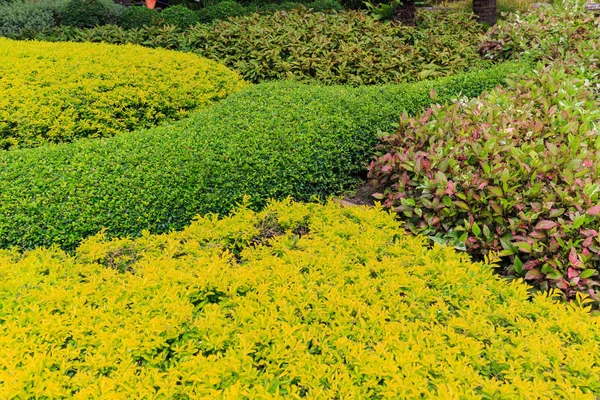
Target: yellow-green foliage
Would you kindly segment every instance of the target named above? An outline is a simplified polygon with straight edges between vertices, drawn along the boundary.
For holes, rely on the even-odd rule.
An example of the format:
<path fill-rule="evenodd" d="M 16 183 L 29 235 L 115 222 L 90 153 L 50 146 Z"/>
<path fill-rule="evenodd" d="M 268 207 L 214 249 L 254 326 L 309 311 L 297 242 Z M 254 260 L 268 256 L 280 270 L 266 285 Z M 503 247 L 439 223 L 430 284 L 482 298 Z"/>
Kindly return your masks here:
<path fill-rule="evenodd" d="M 194 55 L 164 50 L 152 50 L 132 45 L 120 46 L 97 44 L 22 42 L 0 38 L 0 148 L 29 147 L 48 142 L 72 141 L 77 138 L 111 136 L 120 132 L 155 125 L 164 120 L 179 119 L 190 111 L 212 100 L 219 99 L 236 90 L 242 84 L 236 73 L 217 63 Z"/>
<path fill-rule="evenodd" d="M 73 257 L 55 249 L 0 253 L 0 398 L 8 398 L 194 398 L 306 398 L 323 399 L 418 398 L 505 398 L 592 399 L 600 392 L 600 325 L 580 296 L 575 304 L 559 304 L 545 294 L 529 298 L 526 285 L 520 281 L 509 284 L 494 276 L 489 265 L 472 262 L 449 247 L 427 248 L 425 238 L 406 236 L 392 216 L 377 209 L 283 202 L 272 204 L 259 214 L 242 208 L 222 221 L 208 215 L 181 232 L 166 235 L 108 241 L 101 234 L 84 242 Z"/>

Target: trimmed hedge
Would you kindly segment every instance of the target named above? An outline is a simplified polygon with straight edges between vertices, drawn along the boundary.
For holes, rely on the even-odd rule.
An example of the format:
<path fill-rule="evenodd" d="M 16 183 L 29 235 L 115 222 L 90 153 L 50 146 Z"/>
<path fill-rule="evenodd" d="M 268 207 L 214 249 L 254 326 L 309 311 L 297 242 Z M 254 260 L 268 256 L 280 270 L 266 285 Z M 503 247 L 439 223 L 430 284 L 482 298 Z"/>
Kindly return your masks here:
<path fill-rule="evenodd" d="M 429 105 L 431 88 L 436 88 L 438 101 L 447 102 L 460 93 L 472 97 L 503 82 L 509 73 L 520 71 L 516 64 L 503 64 L 492 69 L 439 80 L 407 85 L 357 88 L 341 87 L 322 87 L 289 82 L 281 82 L 252 86 L 179 123 L 140 132 L 121 134 L 109 139 L 79 141 L 72 144 L 0 153 L 0 247 L 20 246 L 27 248 L 56 243 L 71 249 L 83 238 L 105 227 L 114 235 L 139 235 L 144 228 L 159 233 L 185 226 L 194 215 L 210 212 L 226 213 L 246 194 L 253 196 L 251 206 L 260 208 L 268 198 L 292 196 L 299 200 L 308 200 L 313 196 L 327 196 L 355 183 L 358 175 L 366 171 L 365 163 L 377 141 L 377 131 L 390 129 L 401 110 L 414 113 Z"/>
<path fill-rule="evenodd" d="M 523 282 L 506 283 L 493 274 L 489 264 L 469 262 L 468 257 L 442 245 L 429 249 L 424 238 L 404 234 L 392 215 L 370 208 L 329 205 L 276 203 L 258 215 L 242 207 L 229 218 L 202 217 L 180 233 L 109 241 L 99 235 L 83 243 L 74 258 L 56 249 L 36 250 L 22 255 L 0 251 L 0 391 L 4 398 L 24 398 L 139 399 L 239 399 L 299 398 L 318 399 L 403 399 L 448 398 L 480 399 L 594 399 L 600 391 L 600 320 L 590 315 L 589 299 L 581 297 L 567 306 L 544 294 L 531 297 Z"/>
<path fill-rule="evenodd" d="M 0 148 L 30 147 L 49 142 L 63 142 L 85 137 L 100 137 L 152 126 L 164 121 L 183 118 L 190 111 L 237 90 L 242 84 L 238 75 L 224 66 L 195 55 L 158 49 L 154 50 L 132 45 L 120 46 L 97 44 L 22 42 L 0 38 L 0 57 L 2 64 L 0 87 Z"/>

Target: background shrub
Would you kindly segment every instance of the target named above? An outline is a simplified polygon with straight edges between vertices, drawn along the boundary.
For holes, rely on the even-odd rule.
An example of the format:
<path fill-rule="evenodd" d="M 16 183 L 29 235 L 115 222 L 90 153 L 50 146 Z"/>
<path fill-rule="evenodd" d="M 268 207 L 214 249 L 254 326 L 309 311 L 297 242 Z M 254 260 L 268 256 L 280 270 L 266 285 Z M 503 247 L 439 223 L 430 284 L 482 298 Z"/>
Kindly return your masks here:
<path fill-rule="evenodd" d="M 361 12 L 324 13 L 311 13 L 301 9 L 264 15 L 255 14 L 218 21 L 208 25 L 198 25 L 183 31 L 166 27 L 150 27 L 129 31 L 110 26 L 87 30 L 76 30 L 63 27 L 24 37 L 53 41 L 104 41 L 110 43 L 129 43 L 194 52 L 223 63 L 241 73 L 246 80 L 257 82 L 290 78 L 311 82 L 317 81 L 328 84 L 349 84 L 356 85 L 409 82 L 446 76 L 491 65 L 490 61 L 483 61 L 477 52 L 482 28 L 468 14 L 460 13 L 439 14 L 421 13 L 418 27 L 397 26 L 379 22 Z"/>
<path fill-rule="evenodd" d="M 130 6 L 122 14 L 120 20 L 119 25 L 127 29 L 136 28 L 140 28 L 144 26 L 162 25 L 163 22 L 161 18 L 161 14 L 156 10 L 148 8 L 144 6 Z"/>
<path fill-rule="evenodd" d="M 124 8 L 110 0 L 69 0 L 61 11 L 59 18 L 59 24 L 70 26 L 81 28 L 91 28 L 91 27 L 117 23 Z"/>
<path fill-rule="evenodd" d="M 302 80 L 314 80 L 331 84 L 349 83 L 354 85 L 413 81 L 444 76 L 466 71 L 483 63 L 477 52 L 477 41 L 481 33 L 481 27 L 463 14 L 452 14 L 445 16 L 424 14 L 421 27 L 415 29 L 378 22 L 363 13 L 351 12 L 334 14 L 308 13 L 302 8 L 270 15 L 253 15 L 235 18 L 205 26 L 198 26 L 189 30 L 187 36 L 195 52 L 222 62 L 241 73 L 245 79 L 255 82 L 293 77 Z M 445 24 L 451 28 L 444 32 L 435 28 L 436 24 Z M 453 22 L 443 23 L 438 20 L 445 18 Z"/>
<path fill-rule="evenodd" d="M 200 22 L 207 23 L 211 22 L 214 20 L 225 20 L 230 17 L 241 16 L 249 13 L 251 11 L 235 1 L 223 1 L 214 5 L 208 6 L 198 11 L 199 18 Z"/>
<path fill-rule="evenodd" d="M 575 51 L 579 43 L 591 40 L 600 41 L 600 19 L 594 17 L 588 12 L 570 3 L 567 7 L 550 7 L 532 11 L 524 15 L 516 14 L 510 15 L 508 19 L 490 29 L 481 42 L 480 51 L 484 57 L 495 60 L 526 58 L 536 61 L 546 60 L 546 62 L 562 58 L 565 54 Z"/>
<path fill-rule="evenodd" d="M 25 31 L 37 32 L 48 28 L 54 26 L 55 22 L 51 10 L 35 4 L 24 3 L 20 2 L 0 3 L 0 36 L 19 36 Z"/>
<path fill-rule="evenodd" d="M 474 96 L 502 82 L 509 73 L 520 70 L 513 64 L 442 80 L 410 85 L 354 88 L 313 86 L 289 82 L 279 82 L 250 87 L 176 124 L 140 132 L 121 134 L 109 139 L 81 140 L 72 144 L 0 153 L 0 243 L 0 247 L 20 246 L 27 248 L 55 243 L 71 249 L 83 238 L 105 227 L 113 235 L 139 235 L 143 229 L 164 232 L 185 226 L 194 215 L 212 212 L 226 213 L 247 194 L 253 196 L 251 207 L 262 207 L 267 198 L 293 197 L 299 200 L 310 200 L 312 196 L 327 196 L 355 184 L 376 143 L 377 130 L 387 130 L 402 110 L 413 113 L 431 104 L 430 91 L 434 86 L 439 96 L 438 101 L 446 102 L 459 94 Z"/>
<path fill-rule="evenodd" d="M 143 127 L 153 126 L 163 121 L 181 118 L 190 111 L 210 101 L 224 97 L 240 85 L 237 74 L 214 62 L 189 54 L 131 46 L 119 46 L 96 44 L 21 42 L 0 38 L 0 55 L 3 65 L 0 86 L 0 148 L 27 147 L 45 143 L 71 141 L 78 138 L 107 136 Z"/>
<path fill-rule="evenodd" d="M 343 11 L 343 6 L 336 0 L 316 0 L 313 2 L 308 4 L 307 6 L 317 12 L 324 12 L 332 10 L 335 11 Z"/>
<path fill-rule="evenodd" d="M 249 398 L 440 398 L 450 393 L 476 398 L 532 398 L 542 393 L 550 398 L 593 399 L 600 390 L 600 323 L 590 315 L 588 300 L 581 297 L 570 305 L 560 304 L 545 294 L 530 297 L 523 282 L 507 284 L 492 274 L 489 264 L 473 263 L 449 247 L 427 248 L 424 238 L 405 235 L 392 216 L 377 209 L 278 203 L 257 215 L 241 207 L 233 216 L 220 220 L 212 217 L 200 218 L 184 231 L 166 235 L 108 241 L 100 235 L 83 243 L 73 258 L 56 249 L 32 251 L 21 255 L 6 251 L 0 252 L 0 332 L 0 352 L 5 368 L 0 371 L 0 389 L 7 398 L 29 398 L 43 386 L 45 396 L 70 397 L 73 392 L 84 398 L 152 398 L 159 392 L 166 398 L 239 398 L 240 392 Z"/>
<path fill-rule="evenodd" d="M 176 26 L 182 29 L 185 29 L 200 22 L 200 18 L 198 13 L 184 6 L 180 5 L 176 5 L 165 9 L 160 13 L 161 18 L 166 25 Z"/>

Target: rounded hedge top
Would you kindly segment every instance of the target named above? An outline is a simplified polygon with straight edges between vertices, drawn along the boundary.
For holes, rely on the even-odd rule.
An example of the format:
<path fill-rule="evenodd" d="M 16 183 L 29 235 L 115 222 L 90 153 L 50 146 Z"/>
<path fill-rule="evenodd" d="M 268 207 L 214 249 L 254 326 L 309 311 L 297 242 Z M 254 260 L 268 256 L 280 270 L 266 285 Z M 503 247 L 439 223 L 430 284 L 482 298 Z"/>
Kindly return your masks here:
<path fill-rule="evenodd" d="M 159 49 L 151 49 L 130 45 L 120 46 L 91 43 L 84 44 L 72 43 L 20 42 L 0 38 L 0 57 L 2 68 L 0 75 L 0 148 L 30 147 L 49 142 L 71 141 L 78 138 L 110 136 L 120 132 L 155 125 L 162 121 L 181 118 L 191 110 L 213 100 L 219 99 L 236 90 L 242 83 L 236 73 L 217 63 L 194 55 Z"/>
<path fill-rule="evenodd" d="M 259 214 L 243 209 L 223 220 L 203 217 L 182 232 L 124 240 L 107 241 L 101 236 L 90 239 L 79 248 L 75 258 L 55 250 L 37 250 L 21 255 L 6 251 L 0 252 L 0 387 L 2 398 L 108 398 L 337 399 L 420 399 L 424 398 L 497 399 L 593 399 L 600 390 L 600 322 L 590 314 L 583 296 L 571 305 L 558 304 L 545 294 L 530 297 L 523 282 L 506 283 L 495 277 L 487 264 L 472 262 L 449 247 L 426 248 L 426 238 L 404 235 L 392 216 L 376 209 L 278 203 Z"/>

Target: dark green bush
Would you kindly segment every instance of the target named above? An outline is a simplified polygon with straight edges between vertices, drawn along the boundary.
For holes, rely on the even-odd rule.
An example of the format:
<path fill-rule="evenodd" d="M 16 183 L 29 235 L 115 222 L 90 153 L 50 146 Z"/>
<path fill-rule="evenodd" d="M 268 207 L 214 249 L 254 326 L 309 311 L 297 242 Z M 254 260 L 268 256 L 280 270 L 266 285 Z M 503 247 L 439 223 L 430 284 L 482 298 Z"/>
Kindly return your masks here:
<path fill-rule="evenodd" d="M 342 11 L 343 7 L 338 0 L 316 0 L 313 2 L 308 4 L 307 6 L 317 12 L 336 11 Z"/>
<path fill-rule="evenodd" d="M 200 19 L 198 13 L 184 6 L 180 5 L 169 7 L 162 11 L 161 10 L 160 16 L 164 23 L 164 24 L 169 25 L 176 26 L 182 29 L 185 29 L 196 24 L 200 22 Z"/>
<path fill-rule="evenodd" d="M 439 14 L 421 13 L 418 27 L 407 27 L 378 22 L 363 13 L 353 11 L 338 13 L 312 13 L 303 8 L 266 15 L 254 14 L 191 27 L 185 31 L 163 27 L 148 27 L 129 31 L 109 26 L 86 30 L 77 30 L 61 28 L 22 37 L 53 41 L 104 41 L 110 43 L 132 43 L 194 52 L 220 62 L 237 71 L 248 81 L 259 82 L 289 78 L 306 81 L 317 81 L 328 84 L 350 84 L 355 85 L 410 82 L 447 76 L 490 65 L 491 61 L 482 60 L 477 50 L 482 28 L 468 14 L 460 13 Z"/>
<path fill-rule="evenodd" d="M 247 14 L 251 11 L 235 1 L 231 1 L 227 0 L 227 1 L 220 2 L 214 5 L 208 6 L 198 11 L 200 22 L 207 23 L 211 22 L 215 20 L 225 20 L 231 17 L 241 16 Z"/>
<path fill-rule="evenodd" d="M 252 195 L 252 207 L 261 207 L 267 198 L 293 197 L 302 200 L 333 194 L 355 183 L 358 175 L 366 171 L 364 164 L 377 141 L 376 132 L 389 129 L 401 111 L 414 113 L 431 104 L 430 91 L 435 87 L 439 101 L 446 102 L 461 93 L 471 97 L 504 81 L 508 73 L 519 70 L 513 63 L 488 70 L 417 84 L 354 88 L 313 86 L 290 82 L 279 82 L 254 86 L 228 98 L 186 120 L 169 126 L 133 133 L 125 133 L 109 139 L 83 140 L 70 144 L 11 151 L 0 153 L 0 247 L 20 246 L 25 248 L 56 243 L 71 249 L 83 238 L 105 227 L 114 235 L 139 235 L 143 229 L 161 232 L 184 227 L 195 214 L 213 212 L 226 213 L 246 194 Z"/>
<path fill-rule="evenodd" d="M 80 28 L 89 28 L 109 24 L 114 24 L 118 23 L 120 15 L 124 7 L 118 5 L 109 0 L 70 0 L 63 8 L 60 13 L 58 22 L 62 25 L 70 26 Z"/>
<path fill-rule="evenodd" d="M 25 31 L 40 31 L 51 27 L 55 25 L 52 11 L 50 9 L 33 4 L 18 2 L 12 3 L 0 3 L 0 36 L 5 36 L 12 37 L 21 35 Z"/>
<path fill-rule="evenodd" d="M 144 6 L 131 6 L 124 11 L 121 16 L 119 25 L 127 29 L 135 28 L 139 28 L 146 26 L 161 25 L 163 22 L 160 13 L 156 10 L 148 8 Z"/>

